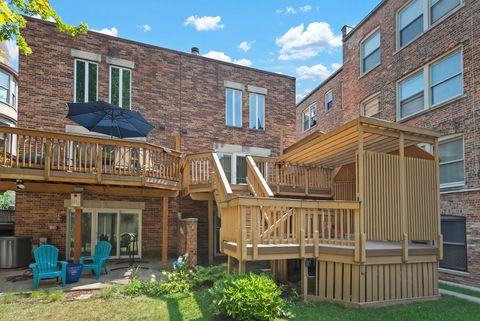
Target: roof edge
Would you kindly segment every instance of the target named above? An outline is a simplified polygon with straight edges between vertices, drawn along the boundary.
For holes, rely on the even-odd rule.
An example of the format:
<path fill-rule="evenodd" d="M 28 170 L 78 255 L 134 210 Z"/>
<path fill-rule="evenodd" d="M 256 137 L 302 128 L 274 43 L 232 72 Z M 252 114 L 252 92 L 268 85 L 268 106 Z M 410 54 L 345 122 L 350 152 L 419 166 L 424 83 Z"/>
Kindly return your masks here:
<path fill-rule="evenodd" d="M 301 104 L 312 95 L 322 87 L 339 74 L 343 69 L 343 63 L 341 67 L 340 67 L 324 80 L 309 93 L 297 103 L 296 102 L 296 107 L 299 107 L 300 103 Z"/>

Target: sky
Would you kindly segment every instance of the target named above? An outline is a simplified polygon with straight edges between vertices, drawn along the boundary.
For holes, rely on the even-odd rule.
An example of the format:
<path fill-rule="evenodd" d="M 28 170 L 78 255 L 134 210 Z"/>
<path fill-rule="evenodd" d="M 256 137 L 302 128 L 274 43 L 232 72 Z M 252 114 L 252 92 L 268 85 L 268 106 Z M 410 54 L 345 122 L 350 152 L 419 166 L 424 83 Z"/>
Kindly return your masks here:
<path fill-rule="evenodd" d="M 50 0 L 52 5 L 66 23 L 75 24 L 86 22 L 89 28 L 116 36 L 185 52 L 190 52 L 190 48 L 194 46 L 199 47 L 202 55 L 243 65 L 297 77 L 297 102 L 342 65 L 341 29 L 344 24 L 354 26 L 378 4 L 381 0 L 309 0 L 301 1 L 265 0 L 219 1 L 191 0 L 187 1 L 143 0 L 130 1 L 118 0 Z"/>

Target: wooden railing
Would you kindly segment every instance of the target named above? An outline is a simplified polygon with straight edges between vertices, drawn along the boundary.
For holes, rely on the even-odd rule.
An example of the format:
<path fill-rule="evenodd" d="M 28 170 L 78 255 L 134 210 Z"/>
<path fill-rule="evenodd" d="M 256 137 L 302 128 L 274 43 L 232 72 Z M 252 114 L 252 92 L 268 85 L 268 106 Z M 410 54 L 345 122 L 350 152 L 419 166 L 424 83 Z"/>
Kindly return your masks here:
<path fill-rule="evenodd" d="M 144 180 L 154 179 L 159 180 L 179 181 L 180 165 L 180 153 L 166 148 L 145 143 L 139 142 L 83 136 L 7 127 L 0 127 L 0 132 L 2 145 L 0 149 L 0 166 L 7 168 L 36 169 L 43 170 L 44 179 L 48 179 L 55 173 L 78 173 L 95 174 L 98 183 L 104 179 L 103 175 L 127 176 L 140 178 Z M 76 178 L 71 178 L 73 182 Z"/>
<path fill-rule="evenodd" d="M 190 185 L 205 185 L 212 184 L 212 173 L 213 169 L 212 164 L 212 152 L 205 152 L 203 153 L 190 154 L 185 157 L 182 167 L 182 173 L 183 177 L 182 182 L 182 187 L 185 193 L 188 194 Z"/>
<path fill-rule="evenodd" d="M 237 197 L 220 204 L 222 225 L 220 235 L 221 241 L 237 243 L 238 256 L 242 259 L 246 259 L 247 246 L 252 246 L 252 256 L 254 260 L 258 257 L 258 245 L 279 245 L 298 244 L 299 257 L 305 257 L 305 245 L 310 244 L 314 246 L 314 257 L 318 257 L 319 244 L 354 246 L 355 258 L 360 261 L 364 255 L 364 234 L 361 228 L 360 206 L 358 202 L 330 201 L 306 201 L 290 199 L 255 198 L 247 197 Z"/>
<path fill-rule="evenodd" d="M 331 191 L 334 172 L 333 168 L 327 168 L 315 166 L 309 166 L 284 163 L 278 163 L 275 158 L 265 157 L 253 157 L 256 164 L 268 184 L 276 194 L 293 195 L 318 196 L 322 196 L 326 197 L 331 196 Z"/>
<path fill-rule="evenodd" d="M 251 156 L 246 156 L 247 170 L 247 183 L 250 191 L 252 195 L 259 197 L 274 197 L 273 193 L 270 188 L 265 179 L 256 165 L 255 162 Z"/>

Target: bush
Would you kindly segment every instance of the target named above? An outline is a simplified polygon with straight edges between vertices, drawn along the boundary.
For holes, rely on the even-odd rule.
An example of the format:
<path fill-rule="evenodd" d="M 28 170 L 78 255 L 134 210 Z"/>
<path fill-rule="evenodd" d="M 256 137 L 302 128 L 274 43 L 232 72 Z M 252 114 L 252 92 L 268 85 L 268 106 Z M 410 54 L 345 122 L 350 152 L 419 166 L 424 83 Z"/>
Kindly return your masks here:
<path fill-rule="evenodd" d="M 282 291 L 276 284 L 271 277 L 264 275 L 258 275 L 251 273 L 246 275 L 230 275 L 223 279 L 216 282 L 210 291 L 215 314 L 228 317 L 238 321 L 251 320 L 274 320 L 278 318 L 290 316 L 291 303 L 281 298 Z"/>
<path fill-rule="evenodd" d="M 133 296 L 145 295 L 155 297 L 170 294 L 181 293 L 185 293 L 189 291 L 191 287 L 190 282 L 190 272 L 180 269 L 178 269 L 172 272 L 163 272 L 167 280 L 157 282 L 153 273 L 148 281 L 139 280 L 135 277 L 131 279 L 129 283 L 123 287 L 121 292 L 126 295 Z"/>
<path fill-rule="evenodd" d="M 110 299 L 116 297 L 118 292 L 118 287 L 116 286 L 107 286 L 100 291 L 99 297 L 102 299 Z"/>
<path fill-rule="evenodd" d="M 191 282 L 193 288 L 197 288 L 206 286 L 211 287 L 215 282 L 224 278 L 227 274 L 227 267 L 225 263 L 220 265 L 215 265 L 207 267 L 198 266 L 195 272 L 195 274 Z"/>

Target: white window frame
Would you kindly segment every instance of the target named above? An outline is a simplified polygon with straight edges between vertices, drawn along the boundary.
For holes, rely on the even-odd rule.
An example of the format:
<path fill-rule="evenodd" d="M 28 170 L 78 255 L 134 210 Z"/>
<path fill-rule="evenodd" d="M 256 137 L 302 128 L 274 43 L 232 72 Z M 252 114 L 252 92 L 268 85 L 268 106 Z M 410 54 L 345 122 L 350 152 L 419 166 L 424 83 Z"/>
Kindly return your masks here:
<path fill-rule="evenodd" d="M 83 103 L 84 102 L 88 102 L 89 92 L 89 71 L 88 64 L 95 64 L 97 69 L 96 82 L 96 99 L 94 100 L 98 100 L 98 76 L 99 72 L 98 63 L 89 60 L 81 59 L 76 59 L 78 58 L 74 59 L 74 92 L 73 99 L 74 103 L 79 101 L 76 101 L 76 94 L 77 68 L 77 61 L 81 61 L 85 63 L 85 90 L 84 88 L 85 95 Z"/>
<path fill-rule="evenodd" d="M 426 32 L 432 28 L 440 23 L 465 5 L 465 0 L 461 0 L 461 3 L 457 7 L 453 9 L 445 15 L 433 23 L 431 23 L 431 13 L 430 6 L 431 0 L 419 0 L 423 2 L 423 31 L 420 33 L 409 42 L 401 46 L 400 41 L 400 13 L 407 7 L 415 0 L 412 0 L 407 2 L 401 7 L 397 10 L 396 15 L 396 29 L 395 33 L 396 39 L 396 47 L 397 51 L 402 49 L 406 47 L 410 44 L 414 42 Z"/>
<path fill-rule="evenodd" d="M 314 127 L 316 127 L 318 123 L 318 110 L 316 102 L 314 102 L 304 109 L 301 114 L 301 120 L 302 132 L 306 132 L 313 128 Z M 316 112 L 317 120 L 317 124 L 313 125 L 311 124 L 312 120 L 311 109 L 315 107 L 317 110 L 317 114 Z M 307 129 L 304 128 L 304 116 L 307 112 L 308 113 L 309 125 Z"/>
<path fill-rule="evenodd" d="M 252 112 L 251 98 L 253 94 L 255 97 L 255 127 L 251 127 L 250 122 L 250 118 L 249 121 L 249 128 L 258 130 L 265 131 L 265 125 L 266 119 L 265 115 L 266 111 L 266 96 L 262 94 L 249 92 L 249 113 L 253 113 Z M 259 96 L 262 96 L 264 100 L 263 121 L 262 128 L 259 128 L 258 119 L 259 100 Z"/>
<path fill-rule="evenodd" d="M 0 87 L 5 89 L 7 92 L 6 98 L 6 102 L 1 101 L 3 102 L 0 103 L 6 104 L 12 106 L 12 89 L 11 91 L 12 85 L 12 80 L 13 76 L 3 70 L 0 71 L 0 72 L 4 74 L 8 77 L 8 88 L 4 87 L 5 86 L 0 85 Z"/>
<path fill-rule="evenodd" d="M 324 96 L 324 107 L 325 111 L 329 111 L 333 109 L 334 108 L 333 101 L 334 99 L 333 90 L 330 90 L 326 92 Z M 328 109 L 328 95 L 331 94 L 332 100 L 331 98 L 332 105 L 330 109 Z M 317 111 L 318 113 L 318 110 Z"/>
<path fill-rule="evenodd" d="M 109 68 L 109 103 L 112 103 L 112 99 L 111 95 L 112 89 L 112 68 L 116 68 L 119 69 L 119 104 L 118 106 L 123 108 L 123 74 L 124 70 L 126 70 L 130 72 L 130 85 L 129 83 L 130 91 L 129 103 L 130 107 L 129 108 L 131 111 L 132 107 L 132 82 L 133 74 L 132 69 L 126 68 L 120 66 L 114 65 L 110 65 Z"/>
<path fill-rule="evenodd" d="M 373 70 L 380 65 L 382 61 L 381 56 L 382 35 L 381 34 L 380 27 L 376 28 L 366 35 L 360 43 L 360 77 L 368 73 Z M 364 58 L 365 60 L 363 45 L 377 33 L 378 31 L 380 39 L 378 50 L 380 50 L 380 59 L 378 63 L 374 65 L 368 70 L 364 70 Z"/>
<path fill-rule="evenodd" d="M 225 123 L 226 125 L 231 127 L 242 128 L 243 126 L 243 112 L 242 108 L 243 104 L 243 92 L 244 91 L 233 88 L 227 87 L 225 89 Z M 232 124 L 228 124 L 227 121 L 228 106 L 227 97 L 227 93 L 229 89 L 233 92 L 232 95 Z M 240 124 L 239 126 L 235 125 L 236 123 L 236 117 L 235 119 L 237 107 L 240 108 Z M 235 101 L 235 97 L 234 92 L 239 92 L 240 94 L 240 107 L 236 106 Z"/>
<path fill-rule="evenodd" d="M 465 179 L 465 168 L 466 170 L 465 161 L 465 140 L 463 134 L 456 134 L 452 135 L 446 136 L 439 138 L 439 147 L 440 149 L 440 145 L 446 143 L 454 141 L 459 140 L 461 139 L 462 143 L 462 147 L 463 155 L 462 153 L 463 169 L 463 177 L 464 177 L 463 181 L 462 181 L 440 184 L 440 188 L 444 188 L 455 187 L 464 186 L 466 182 Z M 439 164 L 440 172 L 441 170 L 441 166 L 442 164 L 446 164 L 458 162 L 461 160 L 460 159 L 454 160 L 442 163 L 440 159 Z M 439 179 L 440 181 L 440 176 Z"/>
<path fill-rule="evenodd" d="M 463 47 L 460 46 L 453 49 L 442 55 L 438 57 L 434 60 L 420 68 L 415 70 L 404 77 L 397 81 L 396 86 L 396 117 L 397 121 L 399 121 L 407 119 L 425 111 L 426 110 L 435 108 L 441 106 L 459 98 L 464 96 L 464 77 L 463 54 Z M 460 51 L 461 66 L 462 84 L 462 90 L 460 94 L 451 97 L 443 101 L 432 104 L 431 97 L 432 99 L 431 74 L 431 67 L 437 63 L 455 54 Z M 423 87 L 424 95 L 424 107 L 423 109 L 402 118 L 401 116 L 400 95 L 400 84 L 409 79 L 419 74 L 419 73 L 423 73 L 424 81 Z"/>
<path fill-rule="evenodd" d="M 371 117 L 376 118 L 373 116 L 378 116 L 380 113 L 380 91 L 369 96 L 362 101 L 360 105 L 360 115 L 363 117 Z M 378 99 L 379 107 L 378 113 L 371 116 L 366 116 L 365 111 L 365 106 L 366 104 L 374 99 Z"/>

